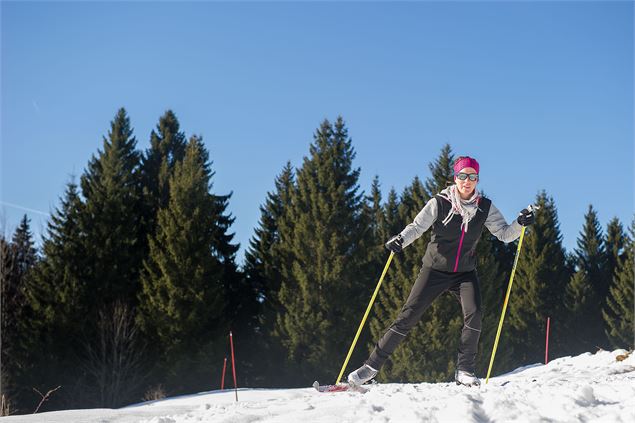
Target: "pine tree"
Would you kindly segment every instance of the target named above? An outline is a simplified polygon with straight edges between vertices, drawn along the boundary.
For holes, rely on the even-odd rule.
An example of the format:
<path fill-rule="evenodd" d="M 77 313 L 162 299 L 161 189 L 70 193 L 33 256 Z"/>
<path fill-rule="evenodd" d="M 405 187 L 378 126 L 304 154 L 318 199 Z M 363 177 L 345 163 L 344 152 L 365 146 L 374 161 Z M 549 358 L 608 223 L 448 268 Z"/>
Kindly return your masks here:
<path fill-rule="evenodd" d="M 234 234 L 230 230 L 235 218 L 227 211 L 233 192 L 225 195 L 212 194 L 214 206 L 213 249 L 213 254 L 222 266 L 224 296 L 226 305 L 224 315 L 224 320 L 229 323 L 235 334 L 242 337 L 251 336 L 251 332 L 256 321 L 259 307 L 258 300 L 259 293 L 256 287 L 251 286 L 242 272 L 240 272 L 236 264 L 236 254 L 241 246 L 233 243 Z"/>
<path fill-rule="evenodd" d="M 244 269 L 247 282 L 255 291 L 258 299 L 258 327 L 254 334 L 257 339 L 253 339 L 252 351 L 258 351 L 261 360 L 263 355 L 274 360 L 278 360 L 286 354 L 277 337 L 271 335 L 274 329 L 276 314 L 280 309 L 279 293 L 282 276 L 282 269 L 289 266 L 282 253 L 280 246 L 280 221 L 290 206 L 291 194 L 295 188 L 294 171 L 291 163 L 287 162 L 280 175 L 276 177 L 274 183 L 275 191 L 267 193 L 267 197 L 264 204 L 260 206 L 261 218 L 245 254 L 245 264 Z M 272 386 L 279 377 L 279 369 L 274 366 L 261 367 L 258 373 L 262 381 L 266 379 L 268 386 Z"/>
<path fill-rule="evenodd" d="M 431 175 L 426 181 L 425 186 L 426 192 L 432 197 L 449 185 L 453 184 L 453 178 L 454 172 L 453 168 L 454 156 L 450 144 L 445 144 L 442 148 L 440 153 L 436 160 L 428 165 Z"/>
<path fill-rule="evenodd" d="M 587 271 L 591 282 L 599 302 L 603 303 L 608 292 L 609 280 L 606 276 L 606 251 L 603 240 L 602 230 L 596 212 L 590 204 L 585 218 L 585 222 L 581 236 L 578 241 L 576 253 L 580 267 Z"/>
<path fill-rule="evenodd" d="M 170 198 L 167 206 L 159 211 L 157 233 L 150 238 L 150 251 L 148 259 L 144 260 L 140 305 L 143 312 L 141 318 L 145 327 L 155 331 L 163 347 L 168 351 L 187 348 L 189 342 L 195 342 L 203 331 L 222 319 L 224 312 L 224 293 L 221 264 L 213 252 L 216 228 L 214 220 L 216 204 L 209 192 L 211 173 L 203 144 L 195 137 L 188 144 L 183 162 L 177 163 L 174 174 L 170 179 Z"/>
<path fill-rule="evenodd" d="M 6 299 L 5 292 L 7 283 L 10 278 L 13 267 L 13 256 L 10 243 L 6 241 L 4 235 L 0 233 L 0 370 L 0 394 L 5 396 L 12 404 L 15 400 L 10 392 L 10 387 L 13 382 L 12 377 L 7 374 L 5 361 L 5 356 L 4 352 L 5 348 L 4 343 L 5 343 L 4 330 L 7 317 L 6 307 L 8 302 Z"/>
<path fill-rule="evenodd" d="M 161 357 L 166 373 L 165 377 L 174 389 L 185 389 L 201 377 L 188 372 L 199 372 L 198 366 L 206 349 L 227 332 L 227 280 L 236 277 L 228 272 L 232 267 L 236 246 L 229 244 L 232 235 L 225 233 L 232 218 L 224 214 L 227 196 L 218 197 L 210 193 L 212 174 L 207 152 L 199 137 L 192 137 L 188 143 L 183 161 L 176 164 L 174 173 L 170 178 L 170 198 L 167 206 L 159 210 L 156 234 L 149 239 L 149 256 L 144 262 L 144 270 L 142 274 L 142 291 L 139 298 L 140 308 L 139 320 L 144 332 L 153 339 L 157 339 L 162 351 Z"/>
<path fill-rule="evenodd" d="M 149 235 L 153 234 L 156 226 L 156 215 L 158 210 L 167 206 L 169 199 L 169 178 L 173 174 L 175 165 L 183 159 L 186 142 L 184 133 L 180 131 L 180 126 L 177 118 L 173 111 L 167 110 L 161 118 L 155 130 L 150 133 L 150 147 L 145 153 L 142 159 L 141 172 L 146 210 L 145 222 L 147 226 L 147 231 Z"/>
<path fill-rule="evenodd" d="M 376 175 L 372 182 L 370 195 L 366 197 L 364 205 L 364 212 L 369 222 L 368 227 L 370 244 L 366 247 L 369 260 L 371 264 L 370 275 L 377 275 L 378 278 L 384 266 L 389 253 L 384 247 L 385 241 L 389 238 L 390 234 L 388 230 L 384 208 L 382 204 L 382 199 L 379 179 Z"/>
<path fill-rule="evenodd" d="M 109 377 L 116 371 L 107 360 L 95 361 L 95 354 L 104 357 L 119 353 L 124 347 L 118 333 L 107 329 L 114 323 L 103 320 L 117 318 L 112 311 L 118 308 L 134 315 L 139 288 L 139 274 L 146 251 L 146 237 L 140 169 L 140 154 L 136 149 L 136 143 L 127 113 L 122 107 L 112 120 L 108 134 L 103 140 L 103 147 L 90 160 L 86 169 L 80 179 L 81 192 L 84 199 L 79 215 L 81 238 L 85 258 L 83 275 L 87 313 L 83 320 L 82 334 L 75 352 L 77 356 L 77 367 L 82 373 L 82 378 L 74 385 L 78 387 L 76 397 L 80 403 L 99 407 L 118 406 L 111 401 L 118 382 L 116 377 Z"/>
<path fill-rule="evenodd" d="M 355 154 L 343 120 L 340 116 L 333 125 L 326 119 L 315 133 L 309 152 L 297 174 L 297 186 L 292 195 L 291 206 L 279 225 L 282 253 L 291 260 L 291 265 L 282 269 L 282 282 L 278 299 L 282 307 L 277 314 L 275 333 L 285 347 L 291 364 L 297 369 L 295 383 L 306 377 L 331 378 L 336 370 L 334 365 L 343 361 L 343 352 L 348 349 L 358 321 L 366 306 L 358 300 L 368 292 L 373 282 L 364 279 L 366 252 L 357 247 L 367 235 L 362 208 L 363 195 L 359 193 L 358 181 L 360 170 L 351 168 Z"/>
<path fill-rule="evenodd" d="M 603 312 L 603 316 L 606 323 L 606 333 L 613 347 L 633 349 L 635 345 L 634 289 L 633 284 L 635 277 L 634 269 L 635 265 L 635 217 L 631 223 L 630 232 L 630 237 L 626 237 L 624 242 L 625 248 L 625 255 L 619 259 L 612 284 L 609 290 L 609 294 Z"/>
<path fill-rule="evenodd" d="M 568 283 L 566 291 L 565 304 L 569 313 L 568 316 L 568 351 L 572 354 L 576 355 L 584 352 L 595 351 L 597 344 L 595 335 L 599 325 L 595 318 L 598 313 L 597 300 L 589 274 L 584 268 L 580 268 L 573 275 Z"/>
<path fill-rule="evenodd" d="M 260 206 L 261 215 L 259 225 L 255 230 L 255 234 L 250 241 L 250 245 L 245 254 L 245 272 L 252 285 L 258 288 L 263 306 L 266 310 L 275 310 L 278 306 L 278 293 L 280 285 L 282 261 L 280 255 L 276 253 L 280 243 L 279 222 L 290 204 L 290 196 L 295 187 L 293 169 L 289 161 L 287 162 L 281 173 L 275 180 L 275 191 L 267 193 L 267 198 L 264 205 Z"/>
<path fill-rule="evenodd" d="M 608 223 L 607 228 L 606 237 L 604 243 L 606 247 L 606 252 L 607 256 L 606 261 L 606 275 L 609 279 L 609 283 L 611 283 L 620 259 L 624 257 L 624 242 L 626 238 L 622 224 L 616 216 Z"/>
<path fill-rule="evenodd" d="M 47 232 L 43 241 L 42 252 L 43 257 L 34 270 L 32 279 L 28 286 L 29 303 L 35 314 L 39 316 L 37 320 L 46 326 L 58 325 L 69 333 L 79 334 L 79 326 L 89 309 L 84 271 L 88 265 L 85 258 L 83 234 L 80 225 L 80 215 L 83 206 L 75 182 L 69 182 L 66 187 L 65 192 L 61 200 L 61 206 L 55 210 L 48 223 Z M 68 325 L 75 327 L 72 331 Z"/>
<path fill-rule="evenodd" d="M 37 253 L 30 228 L 29 219 L 24 215 L 9 244 L 3 238 L 1 246 L 2 272 L 0 280 L 1 322 L 0 334 L 1 338 L 1 360 L 3 369 L 1 382 L 2 394 L 9 392 L 10 398 L 19 395 L 19 379 L 23 376 L 24 370 L 29 364 L 25 349 L 25 339 L 20 327 L 25 317 L 26 300 L 24 292 L 31 271 L 37 261 Z"/>
<path fill-rule="evenodd" d="M 33 236 L 30 229 L 30 223 L 28 217 L 24 215 L 12 238 L 12 244 L 14 249 L 15 261 L 15 267 L 14 267 L 16 278 L 23 279 L 27 273 L 35 264 L 37 260 L 37 251 L 34 245 Z"/>
<path fill-rule="evenodd" d="M 2 280 L 3 285 L 2 289 L 3 301 L 3 313 L 6 313 L 3 320 L 3 334 L 8 337 L 17 335 L 18 329 L 17 324 L 19 320 L 19 314 L 25 303 L 24 292 L 24 287 L 27 282 L 26 279 L 28 274 L 37 262 L 37 251 L 35 247 L 28 217 L 24 215 L 14 233 L 9 248 L 11 266 L 7 278 Z"/>
<path fill-rule="evenodd" d="M 536 222 L 526 230 L 521 253 L 518 263 L 512 292 L 508 307 L 504 331 L 498 348 L 510 348 L 513 352 L 513 366 L 542 362 L 544 358 L 545 329 L 547 317 L 551 317 L 552 325 L 552 333 L 550 345 L 550 351 L 554 357 L 567 352 L 563 340 L 566 334 L 563 322 L 566 317 L 566 312 L 563 306 L 565 288 L 570 276 L 567 270 L 565 252 L 563 247 L 555 203 L 543 190 L 537 196 L 536 203 L 540 208 L 536 214 Z M 496 367 L 493 372 L 497 372 Z"/>
<path fill-rule="evenodd" d="M 382 204 L 382 195 L 378 176 L 375 176 L 371 184 L 370 194 L 365 198 L 364 207 L 364 214 L 368 222 L 366 230 L 369 236 L 365 238 L 367 244 L 360 244 L 360 247 L 365 251 L 368 262 L 367 268 L 368 272 L 367 277 L 377 283 L 385 266 L 390 253 L 385 247 L 385 242 L 393 235 L 392 231 L 398 231 L 398 225 L 395 225 L 394 221 L 397 217 L 398 209 L 398 203 L 394 189 L 389 192 L 389 200 L 387 204 Z M 370 300 L 373 290 L 372 290 L 365 295 Z"/>
<path fill-rule="evenodd" d="M 403 229 L 404 223 L 399 215 L 399 211 L 400 201 L 394 187 L 389 191 L 387 200 L 385 204 L 383 213 L 385 220 L 385 229 L 384 227 L 385 234 L 383 240 L 385 243 L 389 237 L 399 232 Z"/>
<path fill-rule="evenodd" d="M 66 187 L 60 207 L 56 208 L 49 221 L 42 245 L 42 258 L 34 268 L 25 288 L 26 308 L 27 317 L 22 320 L 21 329 L 25 339 L 29 340 L 27 347 L 29 365 L 25 369 L 21 384 L 26 390 L 23 395 L 28 398 L 31 407 L 31 388 L 48 389 L 55 384 L 61 384 L 70 387 L 52 398 L 48 405 L 53 408 L 81 405 L 82 396 L 75 392 L 73 388 L 81 378 L 81 371 L 77 365 L 79 352 L 83 347 L 80 341 L 90 322 L 86 317 L 90 315 L 90 293 L 86 288 L 85 270 L 88 266 L 84 245 L 84 235 L 80 227 L 80 214 L 83 206 L 75 182 L 69 182 Z"/>
<path fill-rule="evenodd" d="M 133 304 L 139 289 L 139 273 L 142 259 L 145 255 L 142 218 L 142 205 L 139 169 L 140 161 L 139 153 L 135 150 L 136 144 L 126 111 L 122 108 L 118 112 L 112 122 L 108 137 L 103 139 L 103 151 L 92 157 L 85 172 L 81 178 L 81 187 L 85 202 L 81 215 L 82 229 L 86 234 L 86 255 L 90 257 L 88 271 L 88 289 L 93 291 L 96 303 L 92 309 L 97 313 L 102 305 L 111 304 L 118 300 Z"/>
<path fill-rule="evenodd" d="M 585 217 L 585 223 L 577 243 L 576 256 L 577 270 L 567 286 L 566 295 L 566 303 L 569 310 L 569 346 L 575 354 L 593 350 L 606 344 L 601 313 L 602 306 L 605 302 L 608 291 L 609 279 L 606 274 L 606 261 L 607 257 L 603 243 L 603 238 L 597 215 L 591 204 Z"/>

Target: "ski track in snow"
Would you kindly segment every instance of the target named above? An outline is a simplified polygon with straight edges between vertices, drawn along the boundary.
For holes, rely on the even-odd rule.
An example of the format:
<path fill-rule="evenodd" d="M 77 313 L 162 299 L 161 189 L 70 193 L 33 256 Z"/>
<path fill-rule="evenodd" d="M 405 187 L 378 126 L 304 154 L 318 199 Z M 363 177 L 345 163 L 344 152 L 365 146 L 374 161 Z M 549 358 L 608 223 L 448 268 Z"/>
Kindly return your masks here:
<path fill-rule="evenodd" d="M 614 357 L 626 351 L 618 350 L 556 359 L 546 365 L 527 366 L 502 376 L 491 378 L 489 384 L 476 388 L 469 388 L 449 383 L 383 384 L 372 386 L 367 394 L 352 392 L 319 393 L 312 388 L 292 389 L 239 389 L 239 403 L 234 402 L 234 390 L 216 391 L 140 404 L 116 410 L 73 410 L 4 418 L 8 422 L 47 422 L 128 423 L 133 422 L 156 423 L 184 423 L 203 422 L 226 423 L 280 423 L 392 422 L 635 422 L 635 353 L 619 363 Z"/>

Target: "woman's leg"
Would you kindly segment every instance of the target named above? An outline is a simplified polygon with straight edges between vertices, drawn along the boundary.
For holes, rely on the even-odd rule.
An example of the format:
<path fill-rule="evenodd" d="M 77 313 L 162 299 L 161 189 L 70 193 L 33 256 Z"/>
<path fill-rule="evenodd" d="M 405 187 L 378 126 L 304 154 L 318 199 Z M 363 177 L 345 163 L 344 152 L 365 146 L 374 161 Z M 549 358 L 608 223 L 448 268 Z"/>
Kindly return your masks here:
<path fill-rule="evenodd" d="M 416 325 L 424 312 L 437 297 L 451 286 L 451 275 L 436 271 L 428 267 L 422 267 L 418 276 L 412 288 L 408 298 L 397 318 L 378 342 L 370 356 L 365 363 L 378 371 L 388 358 L 405 337 L 410 330 Z"/>
<path fill-rule="evenodd" d="M 478 343 L 481 331 L 481 322 L 482 318 L 480 289 L 478 278 L 475 272 L 470 272 L 469 279 L 461 282 L 458 287 L 458 293 L 464 317 L 464 325 L 462 330 L 458 354 L 457 369 L 469 372 L 474 374 L 475 368 L 475 363 L 478 347 Z"/>

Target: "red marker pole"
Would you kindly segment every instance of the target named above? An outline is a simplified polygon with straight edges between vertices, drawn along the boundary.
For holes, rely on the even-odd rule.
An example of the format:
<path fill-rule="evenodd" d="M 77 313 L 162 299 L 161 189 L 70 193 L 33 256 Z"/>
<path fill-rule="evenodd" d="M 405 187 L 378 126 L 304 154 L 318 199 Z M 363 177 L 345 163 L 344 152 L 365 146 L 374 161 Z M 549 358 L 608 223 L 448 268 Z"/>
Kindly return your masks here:
<path fill-rule="evenodd" d="M 220 389 L 223 390 L 224 388 L 224 384 L 226 369 L 227 359 L 225 356 L 224 361 L 224 363 L 222 373 L 221 385 Z"/>
<path fill-rule="evenodd" d="M 232 360 L 232 366 L 233 376 L 235 388 L 235 400 L 238 401 L 237 392 L 236 369 L 235 371 L 235 359 L 234 355 L 233 336 L 231 330 L 230 333 L 230 341 Z"/>
<path fill-rule="evenodd" d="M 550 322 L 550 317 L 548 317 L 547 320 L 546 335 L 545 360 L 545 364 L 549 363 L 548 362 L 548 354 L 549 342 Z"/>

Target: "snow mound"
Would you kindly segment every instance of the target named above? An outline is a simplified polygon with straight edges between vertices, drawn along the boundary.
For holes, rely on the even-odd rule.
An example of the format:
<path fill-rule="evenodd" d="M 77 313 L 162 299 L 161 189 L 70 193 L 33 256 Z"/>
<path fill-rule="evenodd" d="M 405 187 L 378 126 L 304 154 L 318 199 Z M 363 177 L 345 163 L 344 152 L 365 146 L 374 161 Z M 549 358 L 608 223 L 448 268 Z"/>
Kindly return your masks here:
<path fill-rule="evenodd" d="M 635 353 L 620 362 L 615 358 L 628 353 L 622 349 L 556 359 L 546 365 L 537 364 L 523 367 L 504 375 L 492 378 L 480 388 L 468 388 L 449 383 L 383 384 L 372 386 L 367 395 L 354 392 L 319 393 L 312 388 L 294 389 L 239 389 L 236 403 L 233 390 L 215 391 L 140 404 L 116 410 L 104 409 L 61 411 L 28 416 L 15 416 L 4 419 L 8 422 L 86 422 L 127 423 L 131 422 L 162 423 L 211 422 L 220 423 L 283 422 L 293 423 L 324 422 L 493 422 L 539 422 L 543 421 L 562 422 L 596 421 L 609 422 L 635 422 Z"/>

